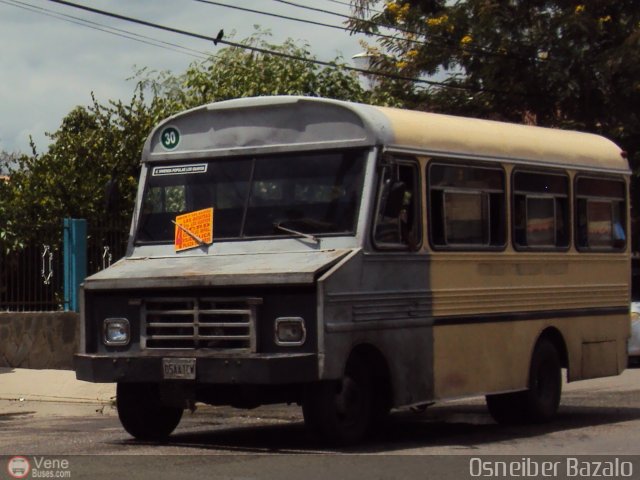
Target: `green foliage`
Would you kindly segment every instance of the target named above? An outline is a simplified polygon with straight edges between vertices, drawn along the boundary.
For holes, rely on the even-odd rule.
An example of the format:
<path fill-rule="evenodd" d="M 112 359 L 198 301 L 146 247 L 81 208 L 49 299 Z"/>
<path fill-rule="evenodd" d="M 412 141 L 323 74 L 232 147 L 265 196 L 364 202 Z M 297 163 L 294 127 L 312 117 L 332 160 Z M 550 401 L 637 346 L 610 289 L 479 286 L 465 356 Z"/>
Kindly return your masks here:
<path fill-rule="evenodd" d="M 376 31 L 381 28 L 371 23 L 404 29 L 394 32 L 394 39 L 376 37 L 377 44 L 369 47 L 376 59 L 375 67 L 387 72 L 413 77 L 434 75 L 454 88 L 425 87 L 405 81 L 382 80 L 379 88 L 393 92 L 407 107 L 594 132 L 609 137 L 633 154 L 633 165 L 640 168 L 640 119 L 637 112 L 640 101 L 640 10 L 636 0 L 594 0 L 587 2 L 559 0 L 461 0 L 454 2 L 442 0 L 390 0 L 383 4 L 374 0 L 352 0 L 354 12 L 360 20 L 352 22 L 352 29 Z"/>
<path fill-rule="evenodd" d="M 64 118 L 61 126 L 56 132 L 49 135 L 52 141 L 46 153 L 38 154 L 32 143 L 32 155 L 21 155 L 10 174 L 10 179 L 0 192 L 0 208 L 4 209 L 6 224 L 2 232 L 5 245 L 14 248 L 37 239 L 46 243 L 57 242 L 61 236 L 61 226 L 63 217 L 86 218 L 95 224 L 103 223 L 105 215 L 105 186 L 112 176 L 116 177 L 123 193 L 123 204 L 131 204 L 136 183 L 136 163 L 145 134 L 151 127 L 147 106 L 142 96 L 136 95 L 128 104 L 118 101 L 102 105 L 95 101 L 90 107 L 76 107 Z M 124 212 L 117 212 L 117 216 L 124 216 Z"/>
<path fill-rule="evenodd" d="M 236 47 L 228 47 L 204 61 L 193 63 L 181 76 L 165 72 L 159 74 L 142 70 L 138 74 L 144 88 L 153 91 L 164 112 L 176 112 L 208 103 L 236 98 L 273 95 L 291 95 L 316 96 L 355 101 L 367 101 L 367 93 L 360 86 L 357 75 L 341 67 L 342 62 L 339 57 L 334 60 L 335 68 L 326 68 L 301 60 L 295 60 L 289 57 L 298 57 L 309 61 L 316 58 L 308 52 L 309 45 L 298 46 L 292 39 L 281 45 L 267 43 L 269 32 L 259 31 L 240 43 L 251 47 L 279 52 L 284 56 L 269 55 Z"/>
<path fill-rule="evenodd" d="M 366 93 L 360 86 L 357 75 L 340 67 L 336 58 L 336 68 L 323 68 L 307 62 L 263 54 L 232 47 L 223 49 L 205 61 L 194 63 L 184 73 L 177 75 L 168 72 L 156 73 L 143 69 L 137 73 L 134 93 L 130 102 L 114 101 L 100 103 L 94 97 L 92 106 L 74 108 L 63 120 L 58 130 L 50 135 L 51 143 L 45 153 L 38 154 L 34 146 L 32 154 L 20 156 L 12 169 L 9 183 L 0 182 L 0 213 L 4 221 L 0 233 L 0 242 L 11 250 L 33 240 L 52 242 L 59 238 L 63 217 L 85 218 L 94 225 L 103 223 L 107 215 L 112 220 L 125 222 L 132 214 L 141 154 L 145 139 L 155 124 L 174 113 L 206 103 L 234 98 L 261 95 L 295 95 L 320 96 L 357 101 L 367 101 Z M 266 42 L 266 32 L 259 32 L 243 42 L 249 45 L 307 59 L 315 58 L 308 52 L 308 45 L 298 46 L 290 40 L 281 45 L 272 45 Z M 118 185 L 120 201 L 112 211 L 106 212 L 107 196 L 105 192 L 109 181 Z"/>
<path fill-rule="evenodd" d="M 15 153 L 12 153 L 0 150 L 0 176 L 4 176 L 8 174 L 11 169 L 16 163 L 19 155 Z"/>

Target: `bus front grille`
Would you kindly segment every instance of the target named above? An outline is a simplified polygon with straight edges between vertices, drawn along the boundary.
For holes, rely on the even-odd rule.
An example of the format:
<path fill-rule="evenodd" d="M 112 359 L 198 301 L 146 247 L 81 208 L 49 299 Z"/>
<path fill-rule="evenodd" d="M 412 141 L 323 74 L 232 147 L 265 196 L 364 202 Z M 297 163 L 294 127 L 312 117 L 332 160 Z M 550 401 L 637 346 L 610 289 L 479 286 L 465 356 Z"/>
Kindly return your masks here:
<path fill-rule="evenodd" d="M 141 311 L 141 349 L 203 349 L 256 351 L 256 308 L 263 301 L 258 298 L 156 298 L 144 300 Z"/>

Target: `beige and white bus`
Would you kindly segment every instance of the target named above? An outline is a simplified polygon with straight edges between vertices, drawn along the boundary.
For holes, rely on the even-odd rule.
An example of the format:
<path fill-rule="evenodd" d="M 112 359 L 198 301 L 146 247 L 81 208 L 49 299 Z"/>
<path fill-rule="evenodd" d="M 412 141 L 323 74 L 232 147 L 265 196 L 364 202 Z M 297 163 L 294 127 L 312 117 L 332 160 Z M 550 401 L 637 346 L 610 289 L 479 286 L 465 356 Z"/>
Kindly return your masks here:
<path fill-rule="evenodd" d="M 564 368 L 569 381 L 620 374 L 625 367 L 630 324 L 629 169 L 623 151 L 611 142 L 596 135 L 311 98 L 272 97 L 233 100 L 203 106 L 166 119 L 151 133 L 144 148 L 141 177 L 127 257 L 84 282 L 83 350 L 75 359 L 78 379 L 117 383 L 117 409 L 124 428 L 137 439 L 158 439 L 168 436 L 179 423 L 183 409 L 199 402 L 249 408 L 268 403 L 301 403 L 306 424 L 337 443 L 357 442 L 393 408 L 481 394 L 486 395 L 489 411 L 498 422 L 547 421 L 558 411 Z"/>

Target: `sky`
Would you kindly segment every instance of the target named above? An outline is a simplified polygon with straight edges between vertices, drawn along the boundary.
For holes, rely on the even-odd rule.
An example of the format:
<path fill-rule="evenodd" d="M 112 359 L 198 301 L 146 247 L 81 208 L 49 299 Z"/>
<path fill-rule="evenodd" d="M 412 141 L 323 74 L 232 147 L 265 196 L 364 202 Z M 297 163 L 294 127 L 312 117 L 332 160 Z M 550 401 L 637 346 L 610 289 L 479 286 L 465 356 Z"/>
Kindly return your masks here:
<path fill-rule="evenodd" d="M 161 48 L 94 29 L 113 27 L 160 41 L 171 43 L 207 54 L 214 54 L 220 47 L 209 42 L 142 26 L 57 4 L 49 0 L 0 0 L 0 151 L 30 153 L 29 136 L 33 138 L 39 152 L 45 151 L 50 142 L 44 133 L 57 131 L 63 117 L 77 105 L 90 105 L 92 91 L 99 101 L 131 98 L 135 82 L 130 79 L 138 68 L 146 67 L 151 70 L 181 73 L 197 58 L 174 47 Z M 239 41 L 251 35 L 257 25 L 272 32 L 272 43 L 280 44 L 288 38 L 310 45 L 310 51 L 320 60 L 333 60 L 337 55 L 349 59 L 363 50 L 360 41 L 364 37 L 351 35 L 346 31 L 251 13 L 193 0 L 71 0 L 77 3 L 135 18 L 212 37 L 224 28 L 225 39 Z M 337 16 L 307 10 L 276 0 L 216 0 L 221 3 L 329 24 L 342 25 L 343 19 Z M 349 15 L 348 0 L 291 0 L 294 4 L 310 6 Z M 78 19 L 93 22 L 92 28 L 77 24 Z"/>

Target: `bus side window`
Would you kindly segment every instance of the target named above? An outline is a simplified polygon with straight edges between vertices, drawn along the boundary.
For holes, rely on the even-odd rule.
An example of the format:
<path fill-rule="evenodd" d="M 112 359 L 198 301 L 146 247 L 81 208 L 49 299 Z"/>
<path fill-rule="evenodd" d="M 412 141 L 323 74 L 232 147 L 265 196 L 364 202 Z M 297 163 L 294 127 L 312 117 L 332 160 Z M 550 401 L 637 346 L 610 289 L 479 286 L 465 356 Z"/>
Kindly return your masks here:
<path fill-rule="evenodd" d="M 569 180 L 567 174 L 553 173 L 541 173 L 516 170 L 513 176 L 513 239 L 516 249 L 539 249 L 544 250 L 564 248 L 569 248 L 569 204 L 568 200 L 569 192 Z"/>
<path fill-rule="evenodd" d="M 585 177 L 578 177 L 576 184 L 576 245 L 579 250 L 612 251 L 620 251 L 626 247 L 626 206 L 625 201 L 626 187 L 623 181 L 600 179 Z"/>
<path fill-rule="evenodd" d="M 383 171 L 378 196 L 378 208 L 374 228 L 374 243 L 376 247 L 383 249 L 406 249 L 415 250 L 420 246 L 419 207 L 417 168 L 414 164 L 399 163 L 386 167 Z"/>
<path fill-rule="evenodd" d="M 428 201 L 431 243 L 434 249 L 458 249 L 462 250 L 491 248 L 495 249 L 504 247 L 506 238 L 505 197 L 504 170 L 495 168 L 454 164 L 432 163 L 429 167 L 429 184 Z"/>

